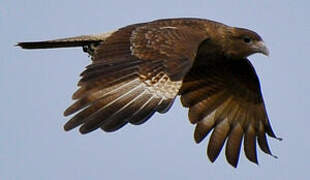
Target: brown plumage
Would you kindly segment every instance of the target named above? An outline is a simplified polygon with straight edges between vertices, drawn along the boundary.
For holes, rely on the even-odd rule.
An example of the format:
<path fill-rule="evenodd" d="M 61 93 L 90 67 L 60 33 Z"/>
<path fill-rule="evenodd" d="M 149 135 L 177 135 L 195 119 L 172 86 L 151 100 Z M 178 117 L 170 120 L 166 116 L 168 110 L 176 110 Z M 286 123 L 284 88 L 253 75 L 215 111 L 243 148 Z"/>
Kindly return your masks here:
<path fill-rule="evenodd" d="M 158 20 L 147 23 L 130 25 L 109 33 L 37 42 L 22 42 L 17 44 L 25 49 L 70 47 L 82 46 L 84 51 L 89 53 L 92 58 L 92 62 L 81 75 L 82 77 L 78 84 L 80 88 L 72 95 L 75 102 L 64 112 L 64 116 L 74 115 L 64 126 L 65 130 L 70 130 L 80 125 L 80 132 L 84 134 L 100 128 L 107 132 L 116 131 L 127 123 L 142 124 L 156 112 L 164 113 L 170 108 L 177 95 L 181 95 L 181 101 L 184 106 L 189 108 L 189 121 L 197 125 L 194 134 L 195 141 L 199 143 L 211 132 L 207 153 L 212 162 L 216 160 L 225 142 L 226 146 L 225 152 L 227 160 L 232 166 L 236 167 L 238 162 L 241 144 L 243 138 L 245 155 L 251 161 L 257 164 L 256 147 L 256 140 L 263 152 L 272 155 L 267 142 L 266 135 L 276 138 L 269 122 L 261 92 L 258 78 L 253 67 L 247 57 L 252 54 L 257 53 L 268 55 L 268 50 L 264 44 L 262 38 L 255 32 L 245 29 L 232 27 L 209 20 L 188 18 Z"/>

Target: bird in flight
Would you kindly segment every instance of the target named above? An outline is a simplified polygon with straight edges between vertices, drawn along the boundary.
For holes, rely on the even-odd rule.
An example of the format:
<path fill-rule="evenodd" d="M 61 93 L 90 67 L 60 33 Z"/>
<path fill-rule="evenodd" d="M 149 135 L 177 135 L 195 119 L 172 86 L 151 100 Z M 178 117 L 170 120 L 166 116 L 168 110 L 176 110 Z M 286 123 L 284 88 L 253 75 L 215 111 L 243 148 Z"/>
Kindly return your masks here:
<path fill-rule="evenodd" d="M 64 116 L 72 115 L 71 119 L 65 124 L 64 129 L 67 131 L 80 126 L 79 130 L 83 135 L 99 128 L 106 132 L 116 131 L 128 123 L 138 125 L 148 120 L 155 112 L 164 113 L 168 111 L 175 99 L 179 94 L 183 106 L 189 108 L 188 116 L 191 123 L 196 125 L 193 137 L 198 144 L 212 131 L 207 150 L 207 154 L 212 163 L 216 160 L 226 141 L 225 153 L 227 161 L 233 166 L 237 168 L 242 140 L 245 154 L 250 161 L 258 164 L 256 148 L 257 143 L 262 151 L 273 156 L 268 145 L 266 135 L 278 139 L 273 131 L 268 118 L 261 91 L 259 80 L 253 67 L 247 57 L 255 53 L 270 54 L 262 39 L 257 33 L 247 29 L 232 27 L 211 20 L 192 18 L 177 18 L 175 19 L 163 19 L 145 23 L 134 24 L 106 33 L 94 35 L 87 35 L 54 40 L 31 42 L 21 42 L 16 45 L 26 49 L 80 47 L 91 56 L 91 62 L 81 74 L 81 78 L 78 84 L 79 88 L 71 98 L 76 101 L 64 111 Z"/>

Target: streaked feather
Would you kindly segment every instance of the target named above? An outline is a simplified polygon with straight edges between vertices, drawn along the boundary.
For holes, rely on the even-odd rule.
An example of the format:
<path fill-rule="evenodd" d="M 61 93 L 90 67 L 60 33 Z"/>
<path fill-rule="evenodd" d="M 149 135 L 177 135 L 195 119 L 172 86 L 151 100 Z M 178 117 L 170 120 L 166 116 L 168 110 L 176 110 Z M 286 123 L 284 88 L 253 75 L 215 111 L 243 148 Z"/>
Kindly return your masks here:
<path fill-rule="evenodd" d="M 244 139 L 244 149 L 246 157 L 251 161 L 257 164 L 258 164 L 256 150 L 256 133 L 254 128 L 253 128 L 251 124 L 246 130 L 245 132 Z"/>
<path fill-rule="evenodd" d="M 226 145 L 226 149 L 225 153 L 227 161 L 232 165 L 232 166 L 237 167 L 238 162 L 239 158 L 240 150 L 242 141 L 243 133 L 244 133 L 242 127 L 238 124 L 236 124 L 232 129 L 228 137 Z"/>
<path fill-rule="evenodd" d="M 196 143 L 200 143 L 209 133 L 211 131 L 215 124 L 215 117 L 214 119 L 215 113 L 217 111 L 213 111 L 212 113 L 204 117 L 203 120 L 202 120 L 198 122 L 197 123 L 194 133 L 194 138 Z"/>
<path fill-rule="evenodd" d="M 213 162 L 217 159 L 217 158 L 223 146 L 230 129 L 230 126 L 228 122 L 224 120 L 218 124 L 216 125 L 209 141 L 209 143 L 207 151 L 208 156 L 212 163 Z"/>

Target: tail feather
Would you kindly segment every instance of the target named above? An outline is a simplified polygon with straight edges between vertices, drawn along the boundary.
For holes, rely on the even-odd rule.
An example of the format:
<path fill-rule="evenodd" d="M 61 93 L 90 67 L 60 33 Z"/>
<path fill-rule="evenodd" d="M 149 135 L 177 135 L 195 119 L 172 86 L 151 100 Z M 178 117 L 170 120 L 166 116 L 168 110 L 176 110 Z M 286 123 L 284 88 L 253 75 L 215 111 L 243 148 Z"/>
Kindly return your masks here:
<path fill-rule="evenodd" d="M 18 46 L 19 46 L 25 49 L 38 49 L 57 48 L 76 47 L 80 47 L 103 41 L 110 36 L 113 32 L 109 32 L 107 33 L 98 34 L 92 35 L 85 35 L 67 38 L 58 39 L 52 40 L 43 41 L 25 42 L 20 42 L 15 45 Z"/>

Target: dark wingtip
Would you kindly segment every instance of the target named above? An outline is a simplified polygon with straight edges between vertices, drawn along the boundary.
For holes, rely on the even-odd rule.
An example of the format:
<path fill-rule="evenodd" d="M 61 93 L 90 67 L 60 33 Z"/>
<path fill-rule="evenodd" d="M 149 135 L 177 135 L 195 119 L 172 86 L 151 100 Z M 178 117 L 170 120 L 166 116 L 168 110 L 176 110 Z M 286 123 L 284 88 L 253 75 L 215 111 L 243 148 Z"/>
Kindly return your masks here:
<path fill-rule="evenodd" d="M 270 154 L 273 158 L 278 159 L 278 156 L 271 154 Z"/>
<path fill-rule="evenodd" d="M 284 139 L 280 137 L 274 137 L 276 140 L 281 141 Z"/>
<path fill-rule="evenodd" d="M 267 130 L 267 134 L 271 137 L 274 138 L 279 141 L 282 141 L 284 139 L 280 137 L 277 137 L 273 131 L 270 131 L 269 134 Z"/>
<path fill-rule="evenodd" d="M 203 139 L 202 135 L 195 131 L 194 134 L 194 140 L 196 144 L 199 144 L 204 138 Z"/>
<path fill-rule="evenodd" d="M 266 126 L 267 130 L 266 128 L 267 132 L 267 134 L 271 137 L 276 139 L 280 141 L 284 140 L 282 139 L 284 138 L 278 137 L 276 136 L 270 125 L 268 125 Z"/>
<path fill-rule="evenodd" d="M 63 128 L 64 128 L 65 131 L 70 131 L 71 129 L 66 123 Z"/>
<path fill-rule="evenodd" d="M 230 164 L 232 167 L 237 168 L 237 165 L 239 164 Z"/>
<path fill-rule="evenodd" d="M 63 116 L 67 117 L 68 116 L 74 113 L 74 111 L 72 111 L 72 109 L 70 107 L 68 108 L 63 112 Z"/>
<path fill-rule="evenodd" d="M 274 133 L 270 134 L 272 135 L 268 134 L 268 131 L 267 133 L 268 135 L 273 138 L 279 141 L 282 141 L 284 139 L 280 137 L 277 137 Z"/>
<path fill-rule="evenodd" d="M 275 155 L 271 153 L 271 151 L 268 152 L 262 151 L 276 159 L 278 159 L 278 156 Z"/>
<path fill-rule="evenodd" d="M 257 161 L 254 163 L 258 166 L 259 166 L 259 162 Z"/>
<path fill-rule="evenodd" d="M 249 158 L 247 157 L 248 160 L 253 163 L 257 165 L 259 165 L 259 163 L 257 157 L 252 159 L 253 158 Z"/>
<path fill-rule="evenodd" d="M 259 163 L 257 157 L 251 158 L 247 157 L 249 160 L 257 165 L 259 165 Z"/>
<path fill-rule="evenodd" d="M 86 129 L 84 125 L 79 128 L 79 132 L 83 135 L 88 133 L 92 131 L 93 130 L 91 130 L 87 128 Z"/>
<path fill-rule="evenodd" d="M 274 155 L 271 151 L 267 152 L 264 152 L 276 159 L 278 159 L 278 156 Z"/>
<path fill-rule="evenodd" d="M 232 161 L 228 159 L 227 160 L 227 161 L 232 167 L 237 168 L 238 164 L 238 161 Z"/>
<path fill-rule="evenodd" d="M 208 155 L 209 160 L 213 163 L 215 162 L 216 158 L 214 156 Z"/>
<path fill-rule="evenodd" d="M 207 153 L 209 159 L 213 164 L 218 157 L 219 153 L 215 153 L 211 150 L 208 148 Z"/>
<path fill-rule="evenodd" d="M 69 121 L 65 124 L 63 128 L 64 128 L 65 131 L 69 131 L 75 128 L 77 126 L 73 126 L 71 122 L 71 120 Z"/>

